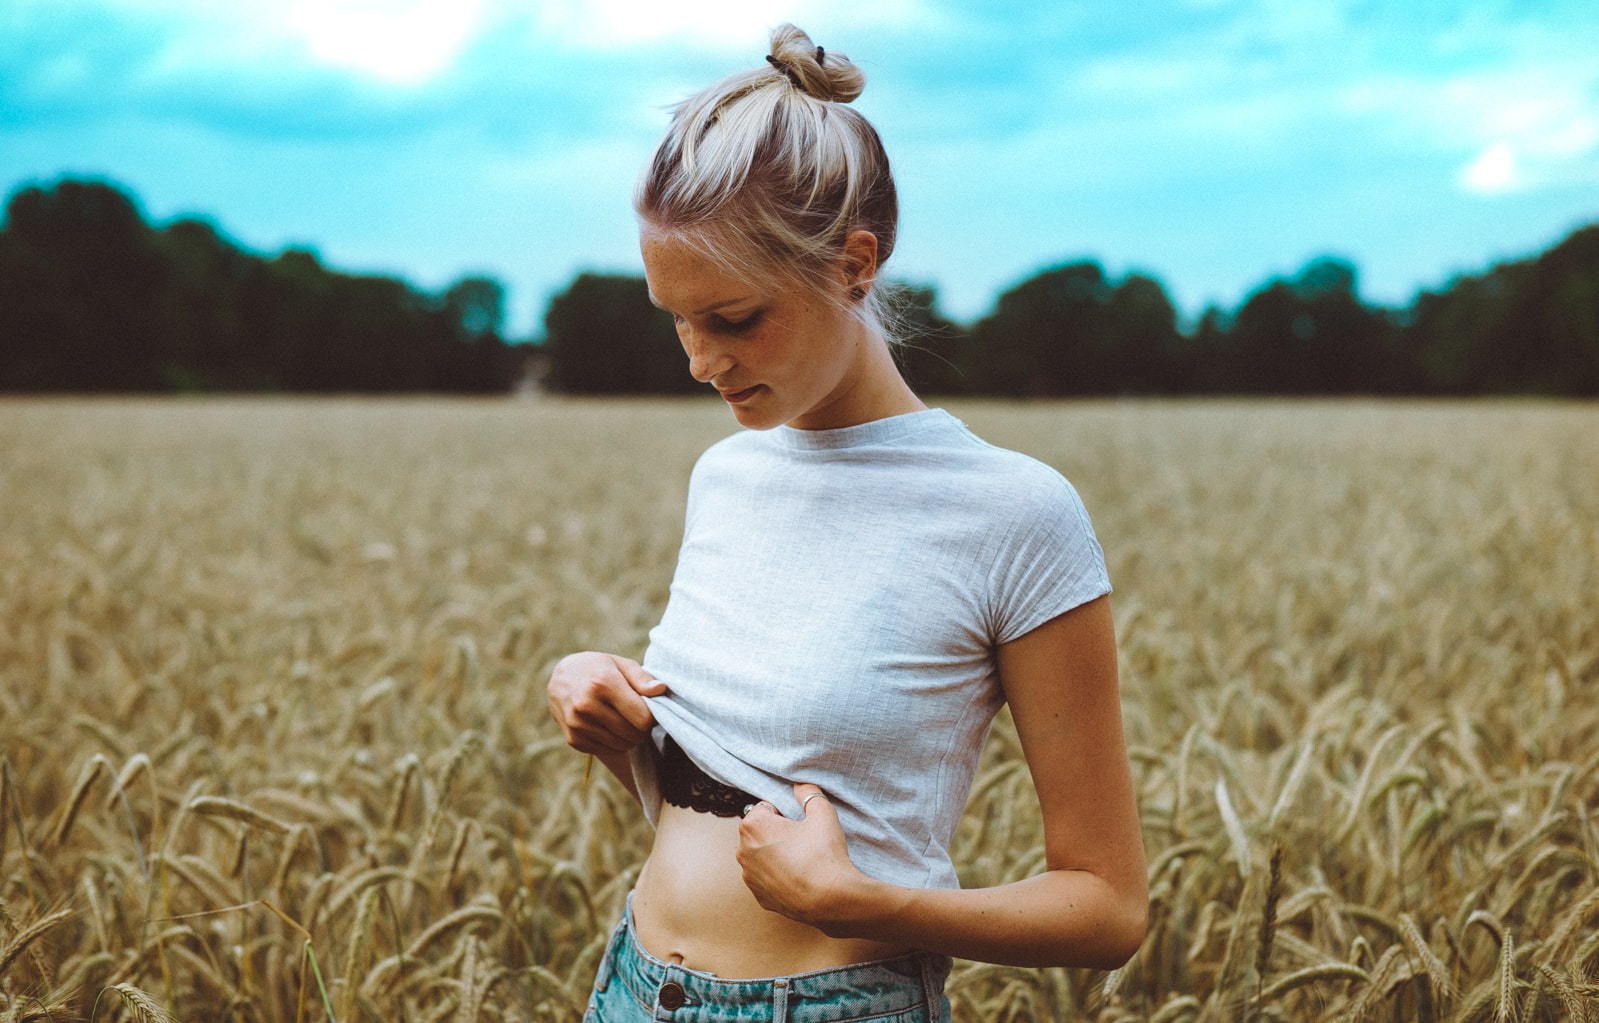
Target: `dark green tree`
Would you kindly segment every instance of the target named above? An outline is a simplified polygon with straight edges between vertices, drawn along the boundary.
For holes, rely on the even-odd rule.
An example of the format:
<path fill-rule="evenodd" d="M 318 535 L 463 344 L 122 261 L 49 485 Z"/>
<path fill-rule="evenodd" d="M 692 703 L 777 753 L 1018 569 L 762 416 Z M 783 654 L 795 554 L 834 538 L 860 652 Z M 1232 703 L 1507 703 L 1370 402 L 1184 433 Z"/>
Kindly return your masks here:
<path fill-rule="evenodd" d="M 546 313 L 543 351 L 551 364 L 547 382 L 553 389 L 571 393 L 604 394 L 650 393 L 659 394 L 702 392 L 705 387 L 693 379 L 669 315 L 650 304 L 646 280 L 636 276 L 583 273 L 551 301 Z"/>
<path fill-rule="evenodd" d="M 1457 278 L 1444 292 L 1420 294 L 1413 306 L 1408 330 L 1421 368 L 1432 391 L 1449 394 L 1534 393 L 1599 397 L 1599 224 L 1579 230 L 1538 258 L 1501 264 L 1480 275 Z"/>
<path fill-rule="evenodd" d="M 170 355 L 164 382 L 182 391 L 231 390 L 274 390 L 283 386 L 279 371 L 257 335 L 258 321 L 247 320 L 242 302 L 245 285 L 264 270 L 262 258 L 243 251 L 220 234 L 212 224 L 196 219 L 179 219 L 161 231 L 161 242 L 170 271 L 162 318 Z"/>
<path fill-rule="evenodd" d="M 101 181 L 65 181 L 50 189 L 30 185 L 15 193 L 7 204 L 5 229 L 0 234 L 0 390 L 148 390 L 161 387 L 168 356 L 161 317 L 168 270 L 151 232 L 131 198 Z"/>
<path fill-rule="evenodd" d="M 1177 312 L 1159 281 L 1149 276 L 1134 273 L 1124 278 L 1111 295 L 1106 312 L 1109 330 L 1106 357 L 1113 368 L 1107 375 L 1111 378 L 1113 392 L 1144 394 L 1169 393 L 1185 389 L 1187 380 L 1183 341 L 1177 325 Z"/>
<path fill-rule="evenodd" d="M 425 295 L 399 279 L 344 274 L 325 268 L 314 253 L 292 248 L 271 259 L 243 251 L 203 220 L 181 219 L 158 231 L 146 224 L 131 197 L 106 183 L 64 180 L 49 188 L 28 186 L 11 197 L 0 237 L 0 391 L 276 390 L 377 392 L 435 390 L 478 392 L 505 391 L 516 381 L 522 359 L 500 337 L 505 297 L 499 283 L 483 277 L 463 278 L 440 296 Z"/>
<path fill-rule="evenodd" d="M 459 280 L 447 289 L 443 296 L 444 308 L 463 340 L 479 340 L 502 333 L 505 310 L 505 288 L 495 279 L 479 276 L 469 276 Z"/>
<path fill-rule="evenodd" d="M 1216 389 L 1234 393 L 1307 395 L 1318 394 L 1394 393 L 1408 389 L 1411 382 L 1402 352 L 1400 330 L 1390 317 L 1363 304 L 1358 297 L 1356 269 L 1345 260 L 1325 256 L 1311 262 L 1293 279 L 1273 281 L 1250 296 L 1232 320 L 1223 343 L 1207 356 L 1217 361 Z"/>
<path fill-rule="evenodd" d="M 1180 382 L 1174 389 L 1175 393 L 1206 394 L 1227 392 L 1228 388 L 1225 374 L 1231 325 L 1228 315 L 1216 306 L 1208 306 L 1189 336 L 1180 343 L 1179 352 L 1173 367 L 1174 376 Z"/>
<path fill-rule="evenodd" d="M 446 290 L 442 298 L 443 314 L 450 335 L 442 348 L 435 348 L 429 375 L 440 389 L 458 392 L 492 393 L 505 390 L 516 383 L 522 372 L 527 353 L 507 344 L 503 340 L 506 297 L 503 285 L 495 279 L 482 276 L 469 276 L 460 279 Z"/>
<path fill-rule="evenodd" d="M 1175 311 L 1160 284 L 1147 276 L 1131 275 L 1118 285 L 1108 279 L 1098 262 L 1078 262 L 1046 270 L 1001 295 L 993 312 L 972 328 L 972 353 L 976 376 L 988 392 L 1042 397 L 1157 392 L 1171 387 L 1179 341 Z"/>

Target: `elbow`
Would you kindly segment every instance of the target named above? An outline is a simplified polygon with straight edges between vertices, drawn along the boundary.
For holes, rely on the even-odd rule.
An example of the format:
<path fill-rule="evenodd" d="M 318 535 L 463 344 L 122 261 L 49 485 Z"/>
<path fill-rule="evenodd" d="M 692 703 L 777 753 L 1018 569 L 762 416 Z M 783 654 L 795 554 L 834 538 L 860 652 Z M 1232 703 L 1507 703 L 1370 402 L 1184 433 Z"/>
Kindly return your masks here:
<path fill-rule="evenodd" d="M 1121 968 L 1134 956 L 1141 946 L 1147 933 L 1149 917 L 1149 904 L 1146 896 L 1135 901 L 1129 900 L 1109 930 L 1105 961 L 1099 968 L 1110 970 Z"/>
<path fill-rule="evenodd" d="M 1149 909 L 1147 896 L 1136 900 L 1128 899 L 1119 904 L 1114 911 L 1108 914 L 1086 961 L 1065 964 L 1109 971 L 1122 968 L 1141 947 L 1148 929 Z"/>

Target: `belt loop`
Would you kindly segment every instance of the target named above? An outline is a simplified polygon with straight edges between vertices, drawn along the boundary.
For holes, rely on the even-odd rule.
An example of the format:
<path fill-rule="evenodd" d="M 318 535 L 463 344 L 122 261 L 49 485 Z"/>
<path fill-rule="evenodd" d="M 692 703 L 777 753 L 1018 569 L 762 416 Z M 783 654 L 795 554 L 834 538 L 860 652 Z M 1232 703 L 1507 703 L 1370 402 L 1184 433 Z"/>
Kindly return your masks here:
<path fill-rule="evenodd" d="M 923 952 L 916 955 L 920 962 L 924 991 L 925 1020 L 929 1023 L 940 1023 L 943 1019 L 942 1007 L 943 997 L 943 984 L 940 977 L 939 958 L 933 954 Z"/>
<path fill-rule="evenodd" d="M 787 1023 L 788 1013 L 789 982 L 787 978 L 778 978 L 773 983 L 774 993 L 772 1023 Z"/>

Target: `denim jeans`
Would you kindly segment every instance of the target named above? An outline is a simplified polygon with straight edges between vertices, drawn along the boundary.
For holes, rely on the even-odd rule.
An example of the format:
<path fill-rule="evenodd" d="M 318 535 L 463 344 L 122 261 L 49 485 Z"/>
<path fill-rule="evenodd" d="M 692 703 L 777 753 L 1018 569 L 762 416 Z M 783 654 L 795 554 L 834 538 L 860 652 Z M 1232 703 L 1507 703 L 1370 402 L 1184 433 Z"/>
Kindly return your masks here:
<path fill-rule="evenodd" d="M 656 959 L 641 947 L 634 934 L 630 896 L 627 908 L 605 951 L 583 1023 L 841 1023 L 949 1023 L 949 1004 L 942 989 L 952 961 L 947 957 L 918 951 L 894 958 L 783 977 L 731 981 Z"/>

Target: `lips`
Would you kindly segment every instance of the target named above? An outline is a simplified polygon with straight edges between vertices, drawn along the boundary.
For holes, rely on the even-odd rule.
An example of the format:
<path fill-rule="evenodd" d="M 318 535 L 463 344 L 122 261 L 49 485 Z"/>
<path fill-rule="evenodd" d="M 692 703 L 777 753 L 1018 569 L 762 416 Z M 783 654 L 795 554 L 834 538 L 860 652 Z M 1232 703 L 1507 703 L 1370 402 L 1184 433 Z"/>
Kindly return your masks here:
<path fill-rule="evenodd" d="M 719 390 L 719 394 L 730 404 L 736 404 L 747 400 L 752 397 L 760 390 L 762 385 L 756 385 L 752 387 L 737 391 Z"/>

